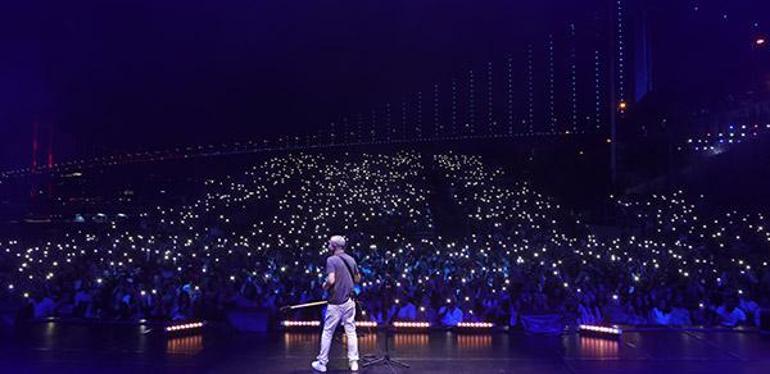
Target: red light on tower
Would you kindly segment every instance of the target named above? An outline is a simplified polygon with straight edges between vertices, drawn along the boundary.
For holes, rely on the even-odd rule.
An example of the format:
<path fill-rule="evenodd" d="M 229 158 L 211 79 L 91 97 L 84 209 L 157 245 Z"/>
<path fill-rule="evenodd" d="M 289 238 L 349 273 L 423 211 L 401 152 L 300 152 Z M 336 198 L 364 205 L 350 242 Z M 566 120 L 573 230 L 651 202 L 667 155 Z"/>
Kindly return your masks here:
<path fill-rule="evenodd" d="M 31 165 L 33 170 L 37 170 L 37 165 L 38 143 L 38 125 L 37 121 L 33 121 L 33 127 L 32 132 L 33 130 L 32 149 L 32 163 Z"/>
<path fill-rule="evenodd" d="M 754 43 L 755 47 L 762 47 L 766 46 L 768 41 L 766 37 L 762 36 L 758 36 L 754 39 Z"/>
<path fill-rule="evenodd" d="M 53 143 L 53 127 L 49 125 L 49 133 L 48 146 L 47 165 L 49 169 L 52 169 L 54 164 Z"/>

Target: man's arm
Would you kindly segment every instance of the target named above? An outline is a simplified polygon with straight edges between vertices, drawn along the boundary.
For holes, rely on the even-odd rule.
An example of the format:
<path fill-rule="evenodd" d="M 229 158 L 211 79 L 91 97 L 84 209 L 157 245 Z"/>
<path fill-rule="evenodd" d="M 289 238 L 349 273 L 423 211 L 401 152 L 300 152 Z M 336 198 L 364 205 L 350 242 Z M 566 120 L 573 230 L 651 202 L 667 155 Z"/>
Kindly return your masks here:
<path fill-rule="evenodd" d="M 330 272 L 329 274 L 328 272 L 327 278 L 323 285 L 323 288 L 326 290 L 330 289 L 334 284 L 335 282 L 335 274 L 334 272 Z"/>
<path fill-rule="evenodd" d="M 327 258 L 326 265 L 327 278 L 323 285 L 323 289 L 326 290 L 330 289 L 333 286 L 335 282 L 335 277 L 334 266 L 333 266 L 331 258 Z"/>

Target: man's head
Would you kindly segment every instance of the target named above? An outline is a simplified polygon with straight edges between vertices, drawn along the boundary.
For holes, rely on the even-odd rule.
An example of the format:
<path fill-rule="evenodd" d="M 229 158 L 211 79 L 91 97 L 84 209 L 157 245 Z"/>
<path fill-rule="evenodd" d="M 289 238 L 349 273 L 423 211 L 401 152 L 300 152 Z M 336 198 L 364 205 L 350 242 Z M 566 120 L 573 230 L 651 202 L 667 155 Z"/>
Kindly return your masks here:
<path fill-rule="evenodd" d="M 340 235 L 335 235 L 330 238 L 328 245 L 329 250 L 333 252 L 337 251 L 338 250 L 344 250 L 346 246 L 346 241 L 344 237 Z"/>

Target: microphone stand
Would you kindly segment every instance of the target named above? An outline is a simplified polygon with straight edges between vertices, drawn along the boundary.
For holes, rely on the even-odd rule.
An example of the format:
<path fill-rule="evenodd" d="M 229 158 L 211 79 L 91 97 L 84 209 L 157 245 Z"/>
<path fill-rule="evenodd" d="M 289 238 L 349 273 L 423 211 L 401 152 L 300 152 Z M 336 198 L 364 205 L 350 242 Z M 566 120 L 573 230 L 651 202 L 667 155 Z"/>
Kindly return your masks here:
<path fill-rule="evenodd" d="M 393 372 L 395 372 L 395 368 L 399 367 L 407 369 L 411 367 L 407 364 L 391 357 L 390 352 L 389 338 L 391 329 L 389 325 L 393 322 L 389 320 L 385 327 L 384 350 L 382 356 L 372 355 L 366 355 L 372 358 L 364 357 L 368 359 L 368 361 L 362 363 L 362 367 L 365 368 L 382 365 L 389 368 Z"/>

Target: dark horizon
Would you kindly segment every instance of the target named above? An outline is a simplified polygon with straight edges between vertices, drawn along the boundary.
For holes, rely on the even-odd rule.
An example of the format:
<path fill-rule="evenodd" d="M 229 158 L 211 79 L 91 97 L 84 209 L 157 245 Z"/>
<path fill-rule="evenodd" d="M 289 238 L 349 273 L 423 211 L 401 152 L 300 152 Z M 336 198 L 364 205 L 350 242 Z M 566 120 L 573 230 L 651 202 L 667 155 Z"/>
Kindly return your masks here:
<path fill-rule="evenodd" d="M 504 45 L 509 40 L 525 37 L 544 27 L 543 18 L 555 23 L 558 17 L 545 14 L 569 11 L 556 1 L 535 5 L 520 6 L 507 1 L 492 1 L 481 4 L 458 1 L 396 1 L 363 3 L 273 2 L 229 2 L 223 5 L 197 1 L 163 5 L 154 2 L 92 1 L 73 3 L 35 1 L 14 5 L 5 43 L 12 58 L 3 62 L 7 84 L 0 94 L 2 166 L 28 166 L 33 122 L 55 127 L 57 157 L 112 153 L 120 150 L 260 138 L 293 130 L 318 128 L 338 116 L 393 98 L 510 49 Z"/>
<path fill-rule="evenodd" d="M 38 123 L 43 133 L 53 127 L 55 161 L 145 149 L 237 141 L 256 140 L 286 134 L 324 131 L 328 123 L 399 99 L 486 63 L 522 51 L 522 45 L 574 22 L 592 18 L 607 10 L 607 1 L 576 2 L 560 0 L 523 4 L 502 0 L 480 2 L 423 0 L 354 3 L 342 2 L 254 2 L 240 1 L 216 4 L 200 1 L 159 4 L 149 1 L 83 1 L 68 3 L 40 0 L 10 5 L 2 30 L 5 57 L 0 62 L 0 169 L 30 166 L 33 123 Z M 669 5 L 654 0 L 632 2 L 650 7 L 661 21 L 654 37 L 657 78 L 663 87 L 681 79 L 691 83 L 692 90 L 674 91 L 680 97 L 710 89 L 729 92 L 732 87 L 713 72 L 729 69 L 735 78 L 748 71 L 740 46 L 767 26 L 760 21 L 753 32 L 745 23 L 758 16 L 748 0 L 725 5 L 735 26 L 724 37 L 712 27 L 717 1 L 701 1 L 697 12 L 688 4 Z M 687 48 L 698 51 L 696 60 L 684 60 L 660 55 Z M 680 24 L 679 19 L 707 12 L 707 21 Z M 671 66 L 668 72 L 661 68 L 660 60 Z"/>

